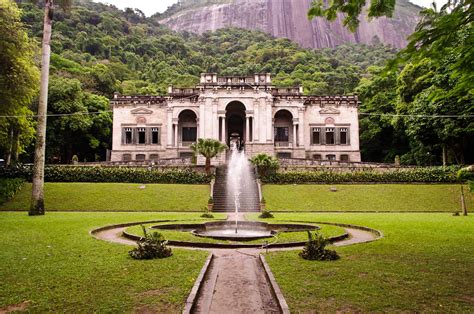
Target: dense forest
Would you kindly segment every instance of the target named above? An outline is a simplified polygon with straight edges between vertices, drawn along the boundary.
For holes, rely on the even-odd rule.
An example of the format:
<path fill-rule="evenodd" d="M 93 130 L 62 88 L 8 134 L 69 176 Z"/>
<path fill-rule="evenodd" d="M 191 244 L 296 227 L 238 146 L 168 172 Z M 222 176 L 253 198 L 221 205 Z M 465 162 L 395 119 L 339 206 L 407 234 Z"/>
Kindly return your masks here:
<path fill-rule="evenodd" d="M 372 45 L 345 45 L 332 49 L 312 50 L 304 49 L 286 39 L 276 39 L 264 33 L 237 29 L 225 29 L 201 35 L 173 32 L 137 10 L 129 9 L 122 11 L 112 6 L 81 0 L 67 10 L 55 10 L 54 18 L 48 112 L 52 114 L 95 113 L 48 118 L 47 157 L 50 162 L 69 162 L 74 154 L 81 160 L 104 160 L 106 148 L 110 148 L 111 122 L 108 101 L 115 91 L 125 94 L 164 94 L 168 85 L 187 87 L 198 83 L 200 72 L 216 72 L 223 75 L 244 75 L 261 72 L 272 72 L 276 86 L 303 85 L 306 94 L 344 94 L 359 93 L 363 101 L 361 112 L 365 114 L 434 113 L 427 104 L 434 98 L 425 90 L 435 85 L 442 89 L 457 83 L 445 73 L 457 62 L 456 55 L 442 54 L 436 59 L 417 58 L 415 65 L 410 58 L 413 52 L 405 52 L 403 60 L 396 56 L 396 51 L 377 42 Z M 361 117 L 361 147 L 364 161 L 393 161 L 396 155 L 400 155 L 403 163 L 436 164 L 444 161 L 454 163 L 468 162 L 467 149 L 472 141 L 473 128 L 472 119 L 428 121 L 417 127 L 417 121 L 393 116 L 368 115 Z M 31 161 L 34 119 L 23 119 L 21 128 L 13 122 L 0 125 L 0 156 L 18 151 L 22 161 Z M 20 4 L 19 16 L 31 43 L 38 51 L 42 33 L 42 9 L 33 3 L 25 2 Z M 460 98 L 452 94 L 445 100 L 452 107 L 443 109 L 443 113 L 461 113 L 457 108 L 463 108 L 465 114 L 472 114 L 472 95 L 463 88 Z M 469 36 L 459 36 L 458 43 L 473 39 Z M 11 0 L 0 0 L 3 5 L 16 6 Z M 399 60 L 391 62 L 392 71 L 387 70 L 387 60 Z M 28 110 L 36 111 L 34 99 Z M 17 129 L 30 130 L 27 137 Z M 449 129 L 438 132 L 441 125 Z M 472 29 L 463 30 L 472 36 Z"/>

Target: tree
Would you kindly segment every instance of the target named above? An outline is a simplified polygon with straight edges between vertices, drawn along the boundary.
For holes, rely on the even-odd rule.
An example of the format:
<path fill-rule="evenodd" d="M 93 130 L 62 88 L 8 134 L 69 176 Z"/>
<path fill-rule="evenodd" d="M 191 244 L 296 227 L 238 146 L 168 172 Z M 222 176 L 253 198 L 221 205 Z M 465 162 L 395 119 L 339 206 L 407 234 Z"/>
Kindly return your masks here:
<path fill-rule="evenodd" d="M 199 138 L 197 142 L 191 145 L 191 149 L 192 149 L 195 155 L 199 154 L 203 155 L 206 159 L 205 167 L 207 175 L 210 173 L 211 159 L 215 157 L 220 153 L 227 149 L 227 145 L 223 144 L 217 140 L 213 139 L 205 139 Z"/>
<path fill-rule="evenodd" d="M 342 24 L 347 27 L 352 31 L 355 31 L 359 25 L 359 16 L 366 5 L 368 1 L 366 0 L 335 0 L 330 2 L 328 6 L 325 5 L 326 1 L 320 0 L 314 0 L 308 12 L 308 17 L 313 18 L 317 16 L 325 16 L 330 21 L 337 19 L 337 13 L 343 13 L 345 16 Z M 370 4 L 368 8 L 368 18 L 386 16 L 391 17 L 395 7 L 396 0 L 370 0 Z"/>
<path fill-rule="evenodd" d="M 34 60 L 36 49 L 33 42 L 28 38 L 26 30 L 20 20 L 20 11 L 14 2 L 6 0 L 0 0 L 0 45 L 0 116 L 6 116 L 0 118 L 0 153 L 4 151 L 7 166 L 17 161 L 19 155 L 32 140 L 34 136 L 34 122 L 31 116 L 32 112 L 29 107 L 38 91 L 37 85 L 39 78 L 39 70 Z"/>
<path fill-rule="evenodd" d="M 45 211 L 44 200 L 44 177 L 45 155 L 46 129 L 46 119 L 48 95 L 49 71 L 51 51 L 51 45 L 52 26 L 54 11 L 54 4 L 53 0 L 44 0 L 43 38 L 42 41 L 41 66 L 41 70 L 40 93 L 38 109 L 37 136 L 35 148 L 35 152 L 32 183 L 32 197 L 29 212 L 29 216 L 44 215 Z M 59 0 L 60 7 L 68 7 L 70 4 L 70 0 Z"/>

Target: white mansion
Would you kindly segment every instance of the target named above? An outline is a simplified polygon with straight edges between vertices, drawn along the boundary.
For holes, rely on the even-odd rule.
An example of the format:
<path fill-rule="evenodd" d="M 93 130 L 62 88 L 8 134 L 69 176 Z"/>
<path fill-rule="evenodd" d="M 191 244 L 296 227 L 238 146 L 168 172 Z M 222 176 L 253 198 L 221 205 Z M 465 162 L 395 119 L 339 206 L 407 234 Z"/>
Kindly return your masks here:
<path fill-rule="evenodd" d="M 170 86 L 167 96 L 127 96 L 116 94 L 111 102 L 113 110 L 113 143 L 111 161 L 139 161 L 192 156 L 190 145 L 199 138 L 214 138 L 229 145 L 231 140 L 240 142 L 249 157 L 262 152 L 282 158 L 300 158 L 360 162 L 358 111 L 359 102 L 357 96 L 304 96 L 301 88 L 284 89 L 272 87 L 270 74 L 259 74 L 249 77 L 220 77 L 213 73 L 201 74 L 200 84 L 192 89 L 177 89 Z"/>

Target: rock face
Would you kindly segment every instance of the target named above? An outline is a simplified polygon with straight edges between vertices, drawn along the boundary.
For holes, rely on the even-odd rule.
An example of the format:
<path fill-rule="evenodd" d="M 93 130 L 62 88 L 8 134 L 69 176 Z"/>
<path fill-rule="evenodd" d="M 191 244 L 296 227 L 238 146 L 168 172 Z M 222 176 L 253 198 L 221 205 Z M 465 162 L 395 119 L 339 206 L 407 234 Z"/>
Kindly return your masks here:
<path fill-rule="evenodd" d="M 316 18 L 311 21 L 307 19 L 307 12 L 312 0 L 229 0 L 228 3 L 221 4 L 205 5 L 191 9 L 185 9 L 159 21 L 174 30 L 201 33 L 227 27 L 238 27 L 253 30 L 261 30 L 274 36 L 288 38 L 307 48 L 318 48 L 333 47 L 347 42 L 358 43 L 370 43 L 377 39 L 394 47 L 401 48 L 407 44 L 406 37 L 413 32 L 418 20 L 419 7 L 404 0 L 398 0 L 396 8 L 392 18 L 380 17 L 369 22 L 366 13 L 362 18 L 358 30 L 354 33 L 347 30 L 342 23 L 344 17 L 340 14 L 334 22 L 330 22 L 322 18 Z"/>

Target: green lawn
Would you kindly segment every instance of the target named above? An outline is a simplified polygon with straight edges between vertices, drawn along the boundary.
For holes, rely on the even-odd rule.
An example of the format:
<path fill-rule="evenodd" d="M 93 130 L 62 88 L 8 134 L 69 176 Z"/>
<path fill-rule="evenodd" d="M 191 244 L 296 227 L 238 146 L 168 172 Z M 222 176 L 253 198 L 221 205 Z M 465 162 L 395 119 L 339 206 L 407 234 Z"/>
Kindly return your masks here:
<path fill-rule="evenodd" d="M 302 214 L 276 213 L 276 220 L 319 221 L 349 223 L 367 226 L 380 230 L 384 233 L 384 238 L 374 242 L 335 248 L 342 257 L 336 262 L 317 262 L 304 260 L 298 256 L 297 251 L 278 252 L 267 254 L 266 258 L 275 276 L 292 311 L 299 312 L 412 312 L 471 313 L 474 306 L 474 232 L 474 216 L 455 217 L 447 213 L 366 213 L 311 213 Z"/>
<path fill-rule="evenodd" d="M 28 310 L 32 312 L 107 312 L 111 313 L 118 312 L 150 311 L 155 312 L 180 312 L 197 276 L 209 253 L 204 251 L 173 249 L 173 256 L 166 259 L 143 261 L 132 260 L 127 253 L 132 247 L 96 240 L 88 234 L 91 229 L 108 224 L 137 221 L 163 219 L 197 219 L 200 214 L 178 213 L 49 213 L 40 217 L 28 217 L 25 212 L 14 213 L 0 213 L 0 310 L 9 305 L 30 301 Z"/>
<path fill-rule="evenodd" d="M 45 183 L 45 205 L 47 210 L 62 211 L 201 211 L 207 204 L 209 196 L 209 185 L 155 184 L 146 184 L 144 189 L 140 188 L 142 184 L 100 183 Z M 31 184 L 27 182 L 12 200 L 1 206 L 0 210 L 28 210 L 31 196 Z"/>
<path fill-rule="evenodd" d="M 263 185 L 263 193 L 269 210 L 278 211 L 393 211 L 407 212 L 414 211 L 432 211 L 449 212 L 460 211 L 460 185 L 439 184 L 373 184 L 357 185 L 347 184 L 345 185 Z M 466 201 L 469 209 L 474 209 L 474 194 L 469 192 L 469 188 L 465 186 Z M 331 192 L 330 187 L 337 187 L 337 192 Z"/>

